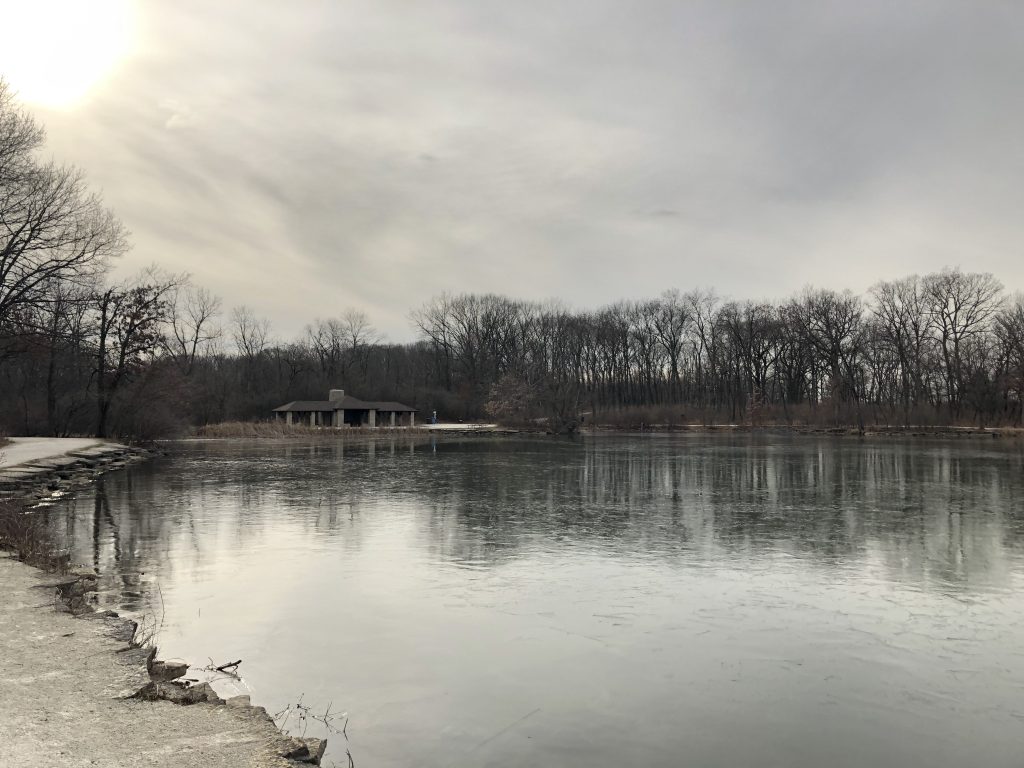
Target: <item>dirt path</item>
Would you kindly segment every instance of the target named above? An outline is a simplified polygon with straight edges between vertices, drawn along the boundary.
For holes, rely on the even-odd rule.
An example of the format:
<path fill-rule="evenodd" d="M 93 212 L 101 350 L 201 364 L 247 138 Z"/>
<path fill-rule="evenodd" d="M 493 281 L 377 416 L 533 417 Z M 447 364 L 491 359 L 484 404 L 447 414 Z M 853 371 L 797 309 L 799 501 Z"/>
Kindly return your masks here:
<path fill-rule="evenodd" d="M 84 766 L 116 767 L 221 768 L 295 766 L 293 762 L 279 757 L 282 738 L 276 727 L 255 708 L 201 703 L 183 707 L 166 701 L 147 702 L 123 698 L 141 688 L 149 679 L 139 651 L 127 652 L 123 622 L 93 614 L 80 618 L 54 611 L 54 583 L 59 581 L 0 553 L 0 711 L 0 765 L 4 768 L 80 768 Z"/>

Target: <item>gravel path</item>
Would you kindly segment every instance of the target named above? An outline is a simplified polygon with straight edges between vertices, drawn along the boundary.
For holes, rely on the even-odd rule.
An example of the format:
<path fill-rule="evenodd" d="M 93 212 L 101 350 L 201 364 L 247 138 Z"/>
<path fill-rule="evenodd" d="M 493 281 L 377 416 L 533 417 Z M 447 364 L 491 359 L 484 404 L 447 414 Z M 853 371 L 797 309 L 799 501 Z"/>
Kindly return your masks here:
<path fill-rule="evenodd" d="M 94 438 L 57 438 L 35 437 L 9 438 L 11 442 L 6 445 L 0 446 L 0 468 L 13 466 L 46 458 L 62 455 L 70 451 L 76 451 L 92 446 L 98 445 L 104 441 Z"/>
<path fill-rule="evenodd" d="M 124 699 L 149 681 L 140 651 L 126 652 L 123 623 L 94 614 L 79 618 L 54 611 L 53 584 L 59 581 L 0 553 L 0 587 L 4 598 L 0 603 L 0 764 L 3 768 L 128 767 L 158 766 L 170 768 L 265 768 L 296 765 L 279 757 L 281 736 L 273 724 L 253 709 L 202 703 L 184 707 L 164 701 L 148 702 Z"/>

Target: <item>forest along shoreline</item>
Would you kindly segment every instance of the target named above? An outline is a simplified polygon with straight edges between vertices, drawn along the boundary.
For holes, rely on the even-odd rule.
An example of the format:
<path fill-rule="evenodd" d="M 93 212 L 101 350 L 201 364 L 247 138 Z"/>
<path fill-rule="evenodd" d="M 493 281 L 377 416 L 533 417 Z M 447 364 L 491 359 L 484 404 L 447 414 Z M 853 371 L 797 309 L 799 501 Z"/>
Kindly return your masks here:
<path fill-rule="evenodd" d="M 281 731 L 264 708 L 251 705 L 248 695 L 222 700 L 209 684 L 182 681 L 190 666 L 186 663 L 161 661 L 137 623 L 112 611 L 97 611 L 98 575 L 94 569 L 73 567 L 67 554 L 56 551 L 46 525 L 36 513 L 44 505 L 89 483 L 99 475 L 148 459 L 154 450 L 99 442 L 67 452 L 0 466 L 0 581 L 7 597 L 0 605 L 0 695 L 0 740 L 13 764 L 28 765 L 134 764 L 190 768 L 267 767 L 321 763 L 327 740 L 292 738 Z M 17 439 L 0 448 L 0 454 L 20 447 Z M 64 674 L 53 674 L 58 665 Z"/>

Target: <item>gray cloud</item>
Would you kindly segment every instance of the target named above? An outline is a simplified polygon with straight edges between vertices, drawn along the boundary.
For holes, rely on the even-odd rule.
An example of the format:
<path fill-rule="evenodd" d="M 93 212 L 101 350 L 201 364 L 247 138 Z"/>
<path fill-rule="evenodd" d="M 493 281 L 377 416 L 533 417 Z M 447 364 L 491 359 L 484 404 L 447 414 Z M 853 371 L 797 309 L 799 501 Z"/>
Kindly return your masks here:
<path fill-rule="evenodd" d="M 288 336 L 312 318 L 361 307 L 394 339 L 410 338 L 407 311 L 441 290 L 495 291 L 535 298 L 559 296 L 578 306 L 708 284 L 735 296 L 784 296 L 809 283 L 862 290 L 878 279 L 955 264 L 993 271 L 1014 288 L 1024 287 L 1020 216 L 1014 210 L 1024 191 L 1020 36 L 1024 10 L 1013 3 L 912 2 L 638 3 L 574 0 L 557 3 L 359 1 L 217 2 L 161 0 L 140 5 L 137 52 L 72 112 L 42 112 L 55 154 L 84 166 L 134 233 L 135 248 L 122 270 L 156 261 L 192 274 L 232 303 L 257 306 Z"/>

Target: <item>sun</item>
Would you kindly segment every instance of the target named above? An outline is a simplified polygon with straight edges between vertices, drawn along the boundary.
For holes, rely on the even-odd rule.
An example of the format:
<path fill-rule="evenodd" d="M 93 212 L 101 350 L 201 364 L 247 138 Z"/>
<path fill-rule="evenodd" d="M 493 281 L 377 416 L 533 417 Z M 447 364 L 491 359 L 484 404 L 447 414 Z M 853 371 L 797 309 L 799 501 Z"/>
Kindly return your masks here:
<path fill-rule="evenodd" d="M 132 0 L 0 0 L 0 74 L 17 93 L 22 102 L 59 109 L 72 106 L 79 101 L 117 65 L 129 51 L 133 16 Z"/>

